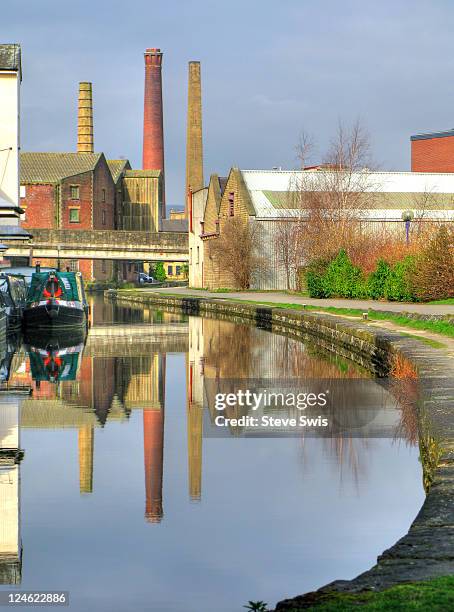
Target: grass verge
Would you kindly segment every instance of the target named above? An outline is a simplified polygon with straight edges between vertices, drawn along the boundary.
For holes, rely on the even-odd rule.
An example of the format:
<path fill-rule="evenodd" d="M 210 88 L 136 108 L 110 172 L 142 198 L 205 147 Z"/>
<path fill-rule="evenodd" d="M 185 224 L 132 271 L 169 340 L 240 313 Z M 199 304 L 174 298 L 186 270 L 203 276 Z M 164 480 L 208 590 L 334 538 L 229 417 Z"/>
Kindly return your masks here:
<path fill-rule="evenodd" d="M 454 337 L 454 325 L 444 320 L 420 320 L 408 317 L 398 313 L 393 314 L 388 312 L 384 312 L 373 310 L 368 310 L 368 320 L 379 321 L 390 321 L 401 327 L 417 330 L 426 331 L 452 338 Z M 284 302 L 273 302 L 252 300 L 224 297 L 219 296 L 214 299 L 227 299 L 234 302 L 255 304 L 275 308 L 323 312 L 361 318 L 365 311 L 364 309 L 329 307 L 297 304 Z M 437 341 L 420 337 L 422 336 L 414 336 L 417 338 L 428 343 L 435 348 L 442 348 L 443 346 L 440 342 L 437 347 Z M 172 297 L 191 297 L 178 293 L 174 293 L 170 292 L 160 292 L 160 295 Z M 126 289 L 125 293 L 130 292 Z"/>
<path fill-rule="evenodd" d="M 454 576 L 447 576 L 433 579 L 428 581 L 411 583 L 398 585 L 379 592 L 363 592 L 352 594 L 340 593 L 326 595 L 326 600 L 322 595 L 317 603 L 306 609 L 315 610 L 319 612 L 346 612 L 359 609 L 374 612 L 391 611 L 400 612 L 418 611 L 443 612 L 454 609 Z M 294 612 L 302 609 L 295 608 Z"/>

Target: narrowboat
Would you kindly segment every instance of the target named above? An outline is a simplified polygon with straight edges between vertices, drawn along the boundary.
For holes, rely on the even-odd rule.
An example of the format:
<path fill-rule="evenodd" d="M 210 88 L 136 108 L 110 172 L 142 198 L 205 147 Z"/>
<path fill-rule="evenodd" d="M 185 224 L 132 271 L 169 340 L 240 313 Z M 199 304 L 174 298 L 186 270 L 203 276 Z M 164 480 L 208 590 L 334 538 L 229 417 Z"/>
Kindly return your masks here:
<path fill-rule="evenodd" d="M 88 316 L 89 308 L 84 289 L 81 272 L 63 272 L 55 270 L 43 272 L 38 269 L 32 276 L 24 312 L 24 324 L 26 328 L 49 328 L 56 329 L 88 326 Z"/>
<path fill-rule="evenodd" d="M 1 272 L 0 275 L 0 304 L 2 305 L 6 315 L 8 330 L 21 327 L 24 310 L 26 305 L 27 291 L 26 281 L 22 275 L 17 275 Z"/>

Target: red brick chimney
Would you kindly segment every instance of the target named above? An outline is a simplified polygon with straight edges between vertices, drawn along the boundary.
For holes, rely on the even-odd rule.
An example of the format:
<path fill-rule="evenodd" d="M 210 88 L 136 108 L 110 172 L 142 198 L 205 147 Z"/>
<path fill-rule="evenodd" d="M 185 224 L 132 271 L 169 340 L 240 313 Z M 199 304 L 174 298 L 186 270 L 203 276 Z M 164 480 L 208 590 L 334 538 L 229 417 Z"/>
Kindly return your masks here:
<path fill-rule="evenodd" d="M 146 49 L 144 54 L 145 64 L 144 119 L 143 144 L 143 169 L 148 170 L 161 170 L 162 174 L 163 188 L 163 202 L 165 202 L 164 195 L 164 148 L 163 125 L 162 80 L 162 52 L 157 48 Z"/>

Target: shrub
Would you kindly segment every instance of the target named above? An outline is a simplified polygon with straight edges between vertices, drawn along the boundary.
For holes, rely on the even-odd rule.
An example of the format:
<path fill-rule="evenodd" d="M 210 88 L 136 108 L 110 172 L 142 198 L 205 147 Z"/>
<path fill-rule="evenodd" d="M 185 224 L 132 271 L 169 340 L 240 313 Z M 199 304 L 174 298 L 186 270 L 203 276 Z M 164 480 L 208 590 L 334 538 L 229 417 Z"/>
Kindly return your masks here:
<path fill-rule="evenodd" d="M 363 297 L 366 293 L 365 285 L 362 272 L 359 267 L 354 266 L 344 249 L 341 249 L 333 261 L 328 266 L 323 281 L 324 289 L 327 297 L 332 296 L 337 296 L 351 298 Z"/>
<path fill-rule="evenodd" d="M 416 262 L 416 258 L 413 256 L 406 256 L 403 260 L 396 263 L 393 267 L 385 282 L 384 289 L 384 297 L 389 300 L 394 301 L 415 301 L 416 298 L 413 283 L 413 277 L 415 272 Z"/>
<path fill-rule="evenodd" d="M 329 263 L 321 259 L 316 259 L 305 269 L 306 282 L 307 290 L 310 297 L 315 298 L 325 298 L 330 296 L 325 291 L 324 276 Z"/>
<path fill-rule="evenodd" d="M 415 291 L 418 297 L 423 300 L 431 300 L 451 298 L 454 297 L 454 230 L 452 226 L 448 227 L 442 226 L 434 237 L 429 242 L 426 248 L 418 258 L 414 276 Z"/>
<path fill-rule="evenodd" d="M 392 271 L 388 263 L 381 258 L 377 263 L 376 269 L 368 276 L 367 283 L 367 292 L 369 298 L 377 300 L 384 297 L 385 293 L 385 286 Z"/>
<path fill-rule="evenodd" d="M 161 282 L 165 281 L 167 277 L 165 271 L 164 266 L 162 262 L 158 262 L 155 267 L 154 271 L 154 275 L 155 279 Z"/>

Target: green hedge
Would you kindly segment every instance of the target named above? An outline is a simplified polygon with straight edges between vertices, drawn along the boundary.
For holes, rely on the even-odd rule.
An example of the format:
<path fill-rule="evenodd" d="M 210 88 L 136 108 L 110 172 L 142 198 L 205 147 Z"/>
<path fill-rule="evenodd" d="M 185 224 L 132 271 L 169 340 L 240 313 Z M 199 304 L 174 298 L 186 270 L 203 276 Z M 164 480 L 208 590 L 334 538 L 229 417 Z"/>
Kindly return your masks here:
<path fill-rule="evenodd" d="M 392 268 L 385 260 L 379 260 L 375 270 L 366 277 L 360 268 L 354 265 L 344 250 L 340 250 L 337 256 L 331 261 L 318 260 L 311 263 L 306 270 L 307 289 L 310 297 L 319 298 L 339 297 L 352 298 L 386 299 L 400 301 L 415 301 L 415 297 L 412 280 L 416 264 L 414 258 L 410 256 L 398 262 Z"/>

